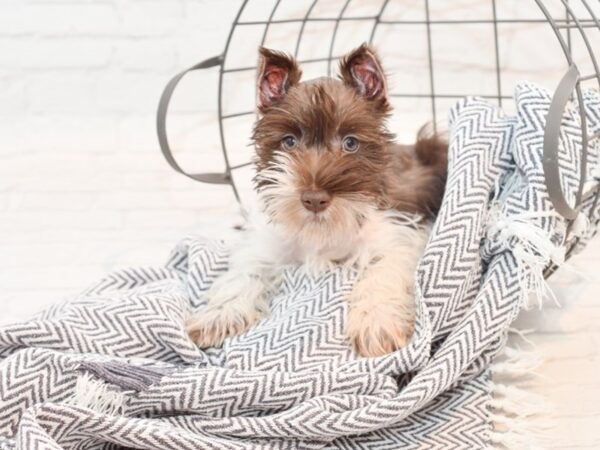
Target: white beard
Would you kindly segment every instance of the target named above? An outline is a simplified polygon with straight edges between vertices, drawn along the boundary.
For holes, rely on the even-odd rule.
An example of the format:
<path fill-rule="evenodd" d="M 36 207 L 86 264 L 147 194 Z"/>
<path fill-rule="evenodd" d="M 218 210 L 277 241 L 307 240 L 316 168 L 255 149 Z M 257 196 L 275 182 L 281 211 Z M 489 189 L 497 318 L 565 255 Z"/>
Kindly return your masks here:
<path fill-rule="evenodd" d="M 358 195 L 346 195 L 333 198 L 329 207 L 324 211 L 316 214 L 305 209 L 300 200 L 300 195 L 296 186 L 289 156 L 280 152 L 275 159 L 276 163 L 261 173 L 258 178 L 272 183 L 260 189 L 259 196 L 264 215 L 256 217 L 249 226 L 260 234 L 264 234 L 266 239 L 275 239 L 283 249 L 286 262 L 305 265 L 317 271 L 330 268 L 332 264 L 342 264 L 355 267 L 360 270 L 365 268 L 375 259 L 381 258 L 389 247 L 408 246 L 403 252 L 409 259 L 411 254 L 416 253 L 418 258 L 422 252 L 424 227 L 418 225 L 420 217 L 392 210 L 379 210 L 371 199 Z M 260 237 L 256 242 L 261 242 Z"/>

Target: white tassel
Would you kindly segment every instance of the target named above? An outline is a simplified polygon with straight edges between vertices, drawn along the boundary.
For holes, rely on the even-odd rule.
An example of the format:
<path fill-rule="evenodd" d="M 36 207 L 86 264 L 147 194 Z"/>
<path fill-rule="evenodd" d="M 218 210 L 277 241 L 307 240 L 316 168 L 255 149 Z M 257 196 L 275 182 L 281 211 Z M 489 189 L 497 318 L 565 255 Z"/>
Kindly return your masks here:
<path fill-rule="evenodd" d="M 490 365 L 493 375 L 509 378 L 519 378 L 525 376 L 541 376 L 534 371 L 543 363 L 543 359 L 538 352 L 522 350 L 506 346 L 503 350 L 502 357 Z"/>
<path fill-rule="evenodd" d="M 112 390 L 113 388 L 102 381 L 96 380 L 89 373 L 84 373 L 77 378 L 74 395 L 67 403 L 78 407 L 87 408 L 101 414 L 112 415 L 122 414 L 125 406 L 125 397 L 123 393 Z"/>
<path fill-rule="evenodd" d="M 490 434 L 490 449 L 533 450 L 543 448 L 538 444 L 544 434 L 544 430 L 548 428 L 549 424 L 539 420 L 539 416 L 547 414 L 553 409 L 553 405 L 541 396 L 526 390 L 516 385 L 518 379 L 536 375 L 535 370 L 542 364 L 542 359 L 538 352 L 532 351 L 525 351 L 518 348 L 506 346 L 498 356 L 498 360 L 490 366 L 493 380 L 492 384 L 489 416 L 493 428 Z M 522 337 L 531 331 L 511 329 L 509 331 Z"/>
<path fill-rule="evenodd" d="M 549 234 L 535 225 L 533 219 L 556 216 L 556 212 L 539 212 L 523 213 L 509 218 L 502 216 L 499 204 L 491 207 L 488 222 L 488 236 L 499 239 L 502 243 L 507 243 L 511 240 L 516 241 L 512 251 L 518 265 L 519 278 L 523 295 L 522 302 L 522 307 L 530 307 L 528 292 L 532 292 L 540 310 L 545 298 L 550 298 L 560 307 L 559 301 L 546 282 L 543 274 L 546 267 L 550 262 L 560 266 L 565 262 L 565 248 L 554 245 Z"/>
<path fill-rule="evenodd" d="M 491 408 L 497 411 L 513 416 L 525 418 L 550 412 L 554 406 L 542 397 L 519 387 L 511 386 L 500 383 L 494 383 L 493 392 L 493 397 L 490 403 Z"/>
<path fill-rule="evenodd" d="M 525 329 L 521 330 L 516 328 L 511 327 L 508 329 L 508 333 L 511 334 L 518 336 L 520 339 L 532 347 L 535 347 L 536 344 L 526 336 L 536 331 L 533 329 Z"/>
<path fill-rule="evenodd" d="M 518 417 L 511 417 L 501 414 L 491 414 L 491 419 L 496 427 L 490 434 L 490 442 L 495 445 L 489 448 L 501 448 L 513 450 L 541 450 L 544 448 L 539 445 L 539 435 L 545 427 L 534 427 L 529 424 L 525 424 L 522 418 Z"/>

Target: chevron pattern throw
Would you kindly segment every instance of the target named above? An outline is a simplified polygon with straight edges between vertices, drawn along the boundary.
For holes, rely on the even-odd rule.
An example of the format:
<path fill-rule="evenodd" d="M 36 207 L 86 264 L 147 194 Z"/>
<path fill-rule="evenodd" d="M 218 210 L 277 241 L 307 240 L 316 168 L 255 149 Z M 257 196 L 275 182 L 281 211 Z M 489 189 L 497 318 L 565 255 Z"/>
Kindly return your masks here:
<path fill-rule="evenodd" d="M 228 268 L 228 251 L 223 243 L 189 237 L 178 244 L 164 267 L 127 269 L 110 274 L 72 300 L 59 304 L 25 322 L 0 327 L 0 449 L 226 449 L 237 450 L 350 449 L 476 449 L 488 447 L 493 425 L 489 417 L 492 386 L 488 364 L 504 345 L 507 329 L 525 303 L 528 291 L 540 288 L 542 269 L 559 255 L 566 231 L 565 221 L 554 213 L 544 182 L 541 160 L 545 119 L 552 99 L 546 91 L 528 82 L 516 87 L 517 116 L 511 117 L 481 98 L 463 98 L 450 112 L 450 155 L 449 176 L 443 206 L 416 274 L 418 305 L 416 332 L 408 346 L 392 354 L 374 359 L 359 358 L 344 341 L 345 298 L 353 287 L 355 273 L 341 268 L 318 276 L 306 274 L 301 267 L 288 267 L 278 293 L 271 299 L 271 314 L 243 335 L 228 339 L 222 348 L 201 351 L 185 335 L 183 320 L 204 302 L 204 294 L 214 280 Z M 581 131 L 575 106 L 566 112 L 560 138 L 561 181 L 567 199 L 573 199 L 579 184 Z M 592 236 L 600 219 L 600 204 L 589 201 L 583 206 L 592 223 L 579 231 L 577 248 L 582 248 Z M 585 104 L 590 135 L 600 132 L 600 98 L 588 91 Z M 589 176 L 598 176 L 599 139 L 588 160 Z"/>

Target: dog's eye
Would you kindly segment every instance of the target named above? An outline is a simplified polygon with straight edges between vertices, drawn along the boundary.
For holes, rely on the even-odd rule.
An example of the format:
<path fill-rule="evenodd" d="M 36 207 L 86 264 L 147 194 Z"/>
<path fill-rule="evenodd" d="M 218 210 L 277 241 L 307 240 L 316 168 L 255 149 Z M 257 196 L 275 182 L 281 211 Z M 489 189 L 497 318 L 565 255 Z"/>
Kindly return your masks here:
<path fill-rule="evenodd" d="M 343 148 L 345 152 L 351 153 L 355 153 L 359 148 L 360 144 L 357 138 L 353 136 L 348 136 L 346 137 L 345 137 L 342 143 Z"/>
<path fill-rule="evenodd" d="M 281 142 L 283 148 L 287 150 L 291 150 L 297 147 L 298 142 L 296 137 L 292 135 L 285 135 Z"/>

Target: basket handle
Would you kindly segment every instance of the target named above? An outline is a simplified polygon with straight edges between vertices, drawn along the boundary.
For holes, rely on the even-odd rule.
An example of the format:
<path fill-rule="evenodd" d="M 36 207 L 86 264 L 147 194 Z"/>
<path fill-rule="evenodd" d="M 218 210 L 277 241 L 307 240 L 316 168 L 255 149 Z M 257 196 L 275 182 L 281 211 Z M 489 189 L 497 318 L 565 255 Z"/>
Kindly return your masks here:
<path fill-rule="evenodd" d="M 175 89 L 183 77 L 192 71 L 223 65 L 223 56 L 219 55 L 207 59 L 179 73 L 172 78 L 163 90 L 159 103 L 157 114 L 157 132 L 160 148 L 163 155 L 170 166 L 176 171 L 188 177 L 197 181 L 214 184 L 231 184 L 229 173 L 197 173 L 195 174 L 184 171 L 179 165 L 175 159 L 168 141 L 166 126 L 166 118 L 170 101 Z"/>
<path fill-rule="evenodd" d="M 560 171 L 558 157 L 560 130 L 563 114 L 567 104 L 579 80 L 579 71 L 575 65 L 571 65 L 567 73 L 563 76 L 553 96 L 547 118 L 544 132 L 543 155 L 543 169 L 547 190 L 551 201 L 557 212 L 567 219 L 573 220 L 578 216 L 582 189 L 586 176 L 585 171 L 580 172 L 580 187 L 576 200 L 576 204 L 573 209 L 565 198 L 560 181 Z M 581 157 L 586 160 L 588 156 L 587 141 L 584 139 Z M 580 104 L 578 108 L 585 114 L 584 105 Z M 583 120 L 582 127 L 587 126 Z"/>

